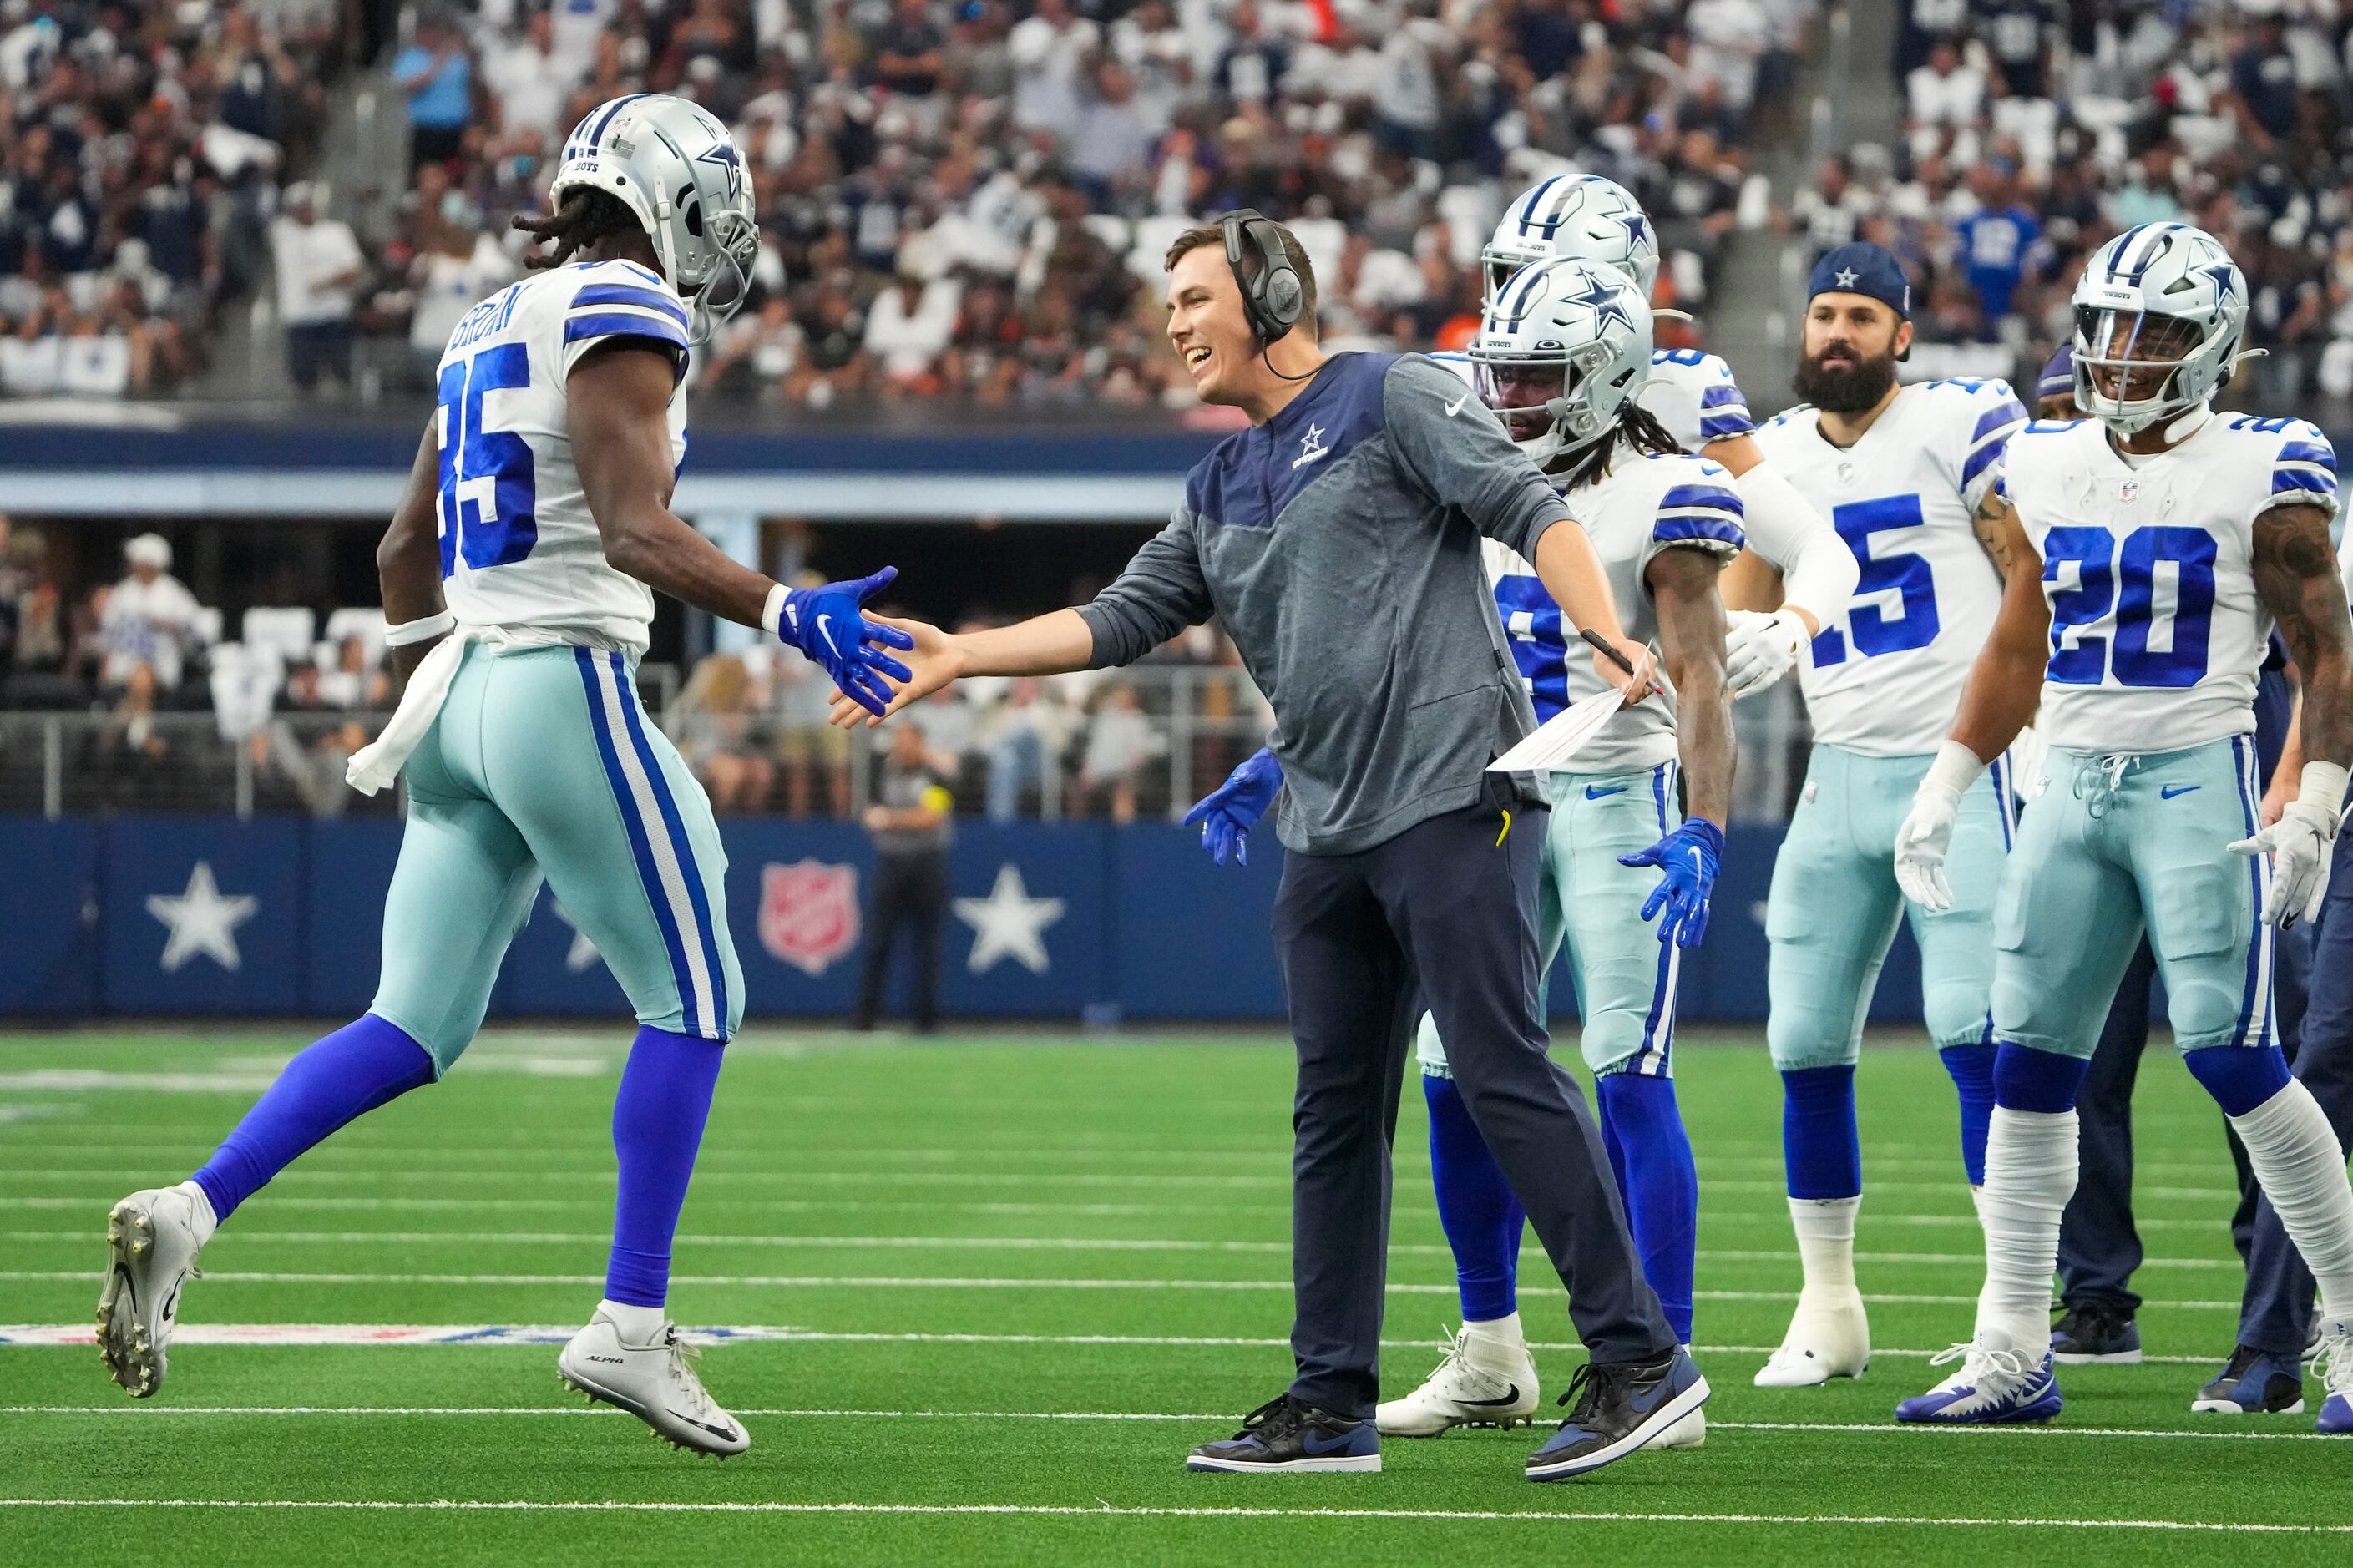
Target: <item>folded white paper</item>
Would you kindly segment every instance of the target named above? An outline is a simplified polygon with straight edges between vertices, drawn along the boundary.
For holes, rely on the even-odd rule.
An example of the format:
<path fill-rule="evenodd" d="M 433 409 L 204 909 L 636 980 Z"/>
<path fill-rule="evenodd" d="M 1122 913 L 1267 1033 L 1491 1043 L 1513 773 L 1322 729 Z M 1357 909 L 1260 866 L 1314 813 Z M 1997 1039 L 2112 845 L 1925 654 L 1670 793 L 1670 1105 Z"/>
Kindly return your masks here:
<path fill-rule="evenodd" d="M 1488 765 L 1487 771 L 1513 773 L 1562 771 L 1569 758 L 1599 732 L 1624 704 L 1623 693 L 1607 689 L 1581 700 L 1562 710 Z"/>

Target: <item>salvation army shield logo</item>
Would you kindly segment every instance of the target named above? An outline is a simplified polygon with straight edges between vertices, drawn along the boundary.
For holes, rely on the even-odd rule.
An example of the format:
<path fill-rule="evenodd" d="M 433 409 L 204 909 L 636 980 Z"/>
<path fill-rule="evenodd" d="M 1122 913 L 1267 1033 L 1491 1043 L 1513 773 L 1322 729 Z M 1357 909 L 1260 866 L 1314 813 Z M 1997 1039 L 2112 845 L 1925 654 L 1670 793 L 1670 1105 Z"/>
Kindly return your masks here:
<path fill-rule="evenodd" d="M 807 858 L 790 865 L 769 863 L 764 867 L 758 930 L 763 947 L 777 959 L 816 978 L 857 945 L 860 933 L 855 867 Z"/>

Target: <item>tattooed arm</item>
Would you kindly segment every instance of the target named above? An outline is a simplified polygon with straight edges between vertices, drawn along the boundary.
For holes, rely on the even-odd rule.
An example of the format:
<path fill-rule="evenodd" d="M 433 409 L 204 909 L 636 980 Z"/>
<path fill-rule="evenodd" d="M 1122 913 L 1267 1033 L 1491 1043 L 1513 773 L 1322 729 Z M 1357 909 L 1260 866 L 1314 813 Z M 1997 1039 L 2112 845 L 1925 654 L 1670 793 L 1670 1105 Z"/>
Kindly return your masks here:
<path fill-rule="evenodd" d="M 2253 567 L 2257 593 L 2276 620 L 2302 679 L 2301 709 L 2297 732 L 2303 761 L 2353 764 L 2353 621 L 2329 537 L 2327 512 L 2318 507 L 2291 503 L 2259 513 L 2253 524 Z"/>
<path fill-rule="evenodd" d="M 2007 498 L 1989 489 L 1979 504 L 1972 524 L 2004 582 L 2004 590 L 1994 626 L 1968 678 L 1950 736 L 1984 762 L 1998 759 L 2038 710 L 2044 665 L 2049 658 L 2050 610 L 2043 593 L 2039 556 Z"/>

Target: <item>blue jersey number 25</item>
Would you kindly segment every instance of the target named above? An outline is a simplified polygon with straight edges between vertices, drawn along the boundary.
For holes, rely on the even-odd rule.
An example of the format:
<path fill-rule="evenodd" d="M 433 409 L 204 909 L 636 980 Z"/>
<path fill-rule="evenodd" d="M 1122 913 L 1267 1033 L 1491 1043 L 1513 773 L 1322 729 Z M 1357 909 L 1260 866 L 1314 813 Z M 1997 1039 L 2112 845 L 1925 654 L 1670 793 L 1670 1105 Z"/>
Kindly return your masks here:
<path fill-rule="evenodd" d="M 2126 535 L 2120 552 L 2113 531 L 2097 525 L 2052 528 L 2043 538 L 2043 581 L 2056 584 L 2067 564 L 2076 567 L 2074 587 L 2046 589 L 2052 610 L 2052 653 L 2045 677 L 2056 684 L 2099 685 L 2110 670 L 2122 687 L 2178 689 L 2194 686 L 2207 673 L 2215 585 L 2216 541 L 2206 530 L 2191 527 L 2143 527 Z M 2158 566 L 2175 567 L 2170 615 L 2161 614 L 2158 605 Z M 2151 647 L 2158 620 L 2169 621 L 2164 647 Z M 2085 630 L 2105 621 L 2113 611 L 2113 638 Z"/>
<path fill-rule="evenodd" d="M 1924 517 L 1917 495 L 1898 495 L 1836 506 L 1832 513 L 1833 526 L 1860 564 L 1856 597 L 1894 590 L 1900 595 L 1894 611 L 1875 605 L 1851 607 L 1845 631 L 1827 627 L 1812 640 L 1812 660 L 1818 669 L 1844 662 L 1850 637 L 1858 654 L 1867 657 L 1924 647 L 1934 640 L 1940 627 L 1931 566 L 1926 557 L 1909 552 L 1873 556 L 1873 535 L 1924 526 Z"/>
<path fill-rule="evenodd" d="M 489 392 L 526 388 L 530 380 L 527 345 L 512 343 L 491 346 L 440 369 L 438 386 L 441 436 L 439 450 L 439 542 L 443 577 L 452 574 L 458 559 L 477 569 L 519 562 L 527 557 L 536 542 L 534 458 L 526 441 L 520 435 L 483 429 L 483 399 Z"/>

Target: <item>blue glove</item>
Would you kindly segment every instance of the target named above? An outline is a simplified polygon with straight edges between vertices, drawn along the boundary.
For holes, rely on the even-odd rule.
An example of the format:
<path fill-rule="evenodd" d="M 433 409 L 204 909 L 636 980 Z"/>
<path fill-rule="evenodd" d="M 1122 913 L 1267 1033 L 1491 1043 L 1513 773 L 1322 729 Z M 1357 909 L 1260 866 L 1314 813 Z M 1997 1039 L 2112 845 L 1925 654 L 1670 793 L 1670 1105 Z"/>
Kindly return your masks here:
<path fill-rule="evenodd" d="M 1694 817 L 1647 848 L 1619 857 L 1620 864 L 1630 867 L 1657 866 L 1663 876 L 1641 910 L 1641 918 L 1646 922 L 1666 912 L 1659 923 L 1658 939 L 1687 948 L 1698 946 L 1704 936 L 1724 845 L 1723 830 L 1704 818 Z"/>
<path fill-rule="evenodd" d="M 888 566 L 867 577 L 813 588 L 787 590 L 776 629 L 780 639 L 824 668 L 842 693 L 878 716 L 884 712 L 893 693 L 880 677 L 886 675 L 901 681 L 912 680 L 912 670 L 881 648 L 913 648 L 914 640 L 908 633 L 867 620 L 860 607 L 896 578 L 896 568 Z"/>
<path fill-rule="evenodd" d="M 1271 805 L 1282 783 L 1282 766 L 1269 749 L 1261 749 L 1236 768 L 1223 785 L 1198 803 L 1181 819 L 1187 826 L 1199 824 L 1204 845 L 1216 865 L 1225 865 L 1229 858 L 1247 866 L 1247 834 Z"/>

